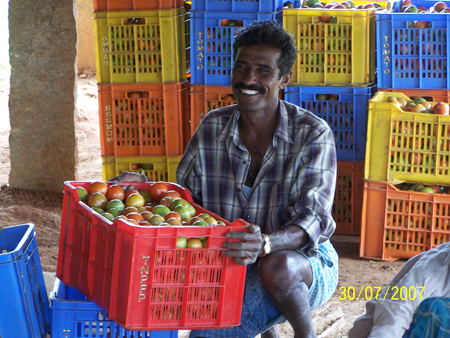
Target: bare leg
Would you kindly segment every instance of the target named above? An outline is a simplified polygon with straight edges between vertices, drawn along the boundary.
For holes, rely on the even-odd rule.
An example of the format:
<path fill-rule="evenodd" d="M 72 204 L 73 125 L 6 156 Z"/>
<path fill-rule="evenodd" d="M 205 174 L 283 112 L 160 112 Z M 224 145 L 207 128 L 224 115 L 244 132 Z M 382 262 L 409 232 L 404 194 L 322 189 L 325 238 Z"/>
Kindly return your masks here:
<path fill-rule="evenodd" d="M 278 327 L 279 326 L 275 325 L 268 330 L 266 332 L 261 334 L 261 338 L 279 338 L 281 337 L 279 333 Z"/>
<path fill-rule="evenodd" d="M 295 338 L 316 338 L 312 324 L 312 320 L 309 302 L 309 288 L 313 279 L 311 266 L 308 260 L 302 255 L 294 251 L 280 251 L 271 254 L 261 259 L 258 268 L 264 287 L 274 303 L 283 313 L 292 326 L 295 334 Z"/>

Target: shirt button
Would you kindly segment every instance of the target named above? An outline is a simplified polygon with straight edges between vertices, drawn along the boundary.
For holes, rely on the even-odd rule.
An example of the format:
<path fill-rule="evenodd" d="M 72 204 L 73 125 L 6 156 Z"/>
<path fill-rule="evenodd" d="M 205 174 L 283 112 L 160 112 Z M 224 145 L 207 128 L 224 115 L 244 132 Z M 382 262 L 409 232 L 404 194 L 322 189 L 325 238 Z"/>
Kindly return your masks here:
<path fill-rule="evenodd" d="M 252 219 L 252 215 L 248 215 L 247 218 L 248 220 Z"/>
<path fill-rule="evenodd" d="M 240 193 L 241 193 L 241 189 L 237 189 L 237 192 Z"/>
<path fill-rule="evenodd" d="M 248 162 L 245 160 L 244 159 L 243 164 L 246 164 Z"/>

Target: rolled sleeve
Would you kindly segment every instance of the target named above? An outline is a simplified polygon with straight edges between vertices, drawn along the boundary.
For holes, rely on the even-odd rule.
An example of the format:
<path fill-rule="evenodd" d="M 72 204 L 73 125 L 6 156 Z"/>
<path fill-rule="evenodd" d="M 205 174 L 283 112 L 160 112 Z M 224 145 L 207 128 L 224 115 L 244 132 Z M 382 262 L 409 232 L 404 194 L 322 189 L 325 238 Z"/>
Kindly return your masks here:
<path fill-rule="evenodd" d="M 331 129 L 326 129 L 318 135 L 312 135 L 312 139 L 308 142 L 303 152 L 299 154 L 298 160 L 304 162 L 299 168 L 295 183 L 291 188 L 290 195 L 298 197 L 294 205 L 287 208 L 286 211 L 289 215 L 291 219 L 286 224 L 294 224 L 303 228 L 309 234 L 309 245 L 305 248 L 310 256 L 317 256 L 318 249 L 318 245 L 328 239 L 334 232 L 336 225 L 331 214 L 335 191 L 336 173 L 336 153 L 333 135 Z"/>

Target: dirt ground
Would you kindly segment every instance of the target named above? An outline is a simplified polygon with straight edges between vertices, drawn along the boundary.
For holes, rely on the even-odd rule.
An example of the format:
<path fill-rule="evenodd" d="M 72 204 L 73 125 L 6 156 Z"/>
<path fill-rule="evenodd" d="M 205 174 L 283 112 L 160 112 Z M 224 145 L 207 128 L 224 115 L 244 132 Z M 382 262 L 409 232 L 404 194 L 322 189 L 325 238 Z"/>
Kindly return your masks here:
<path fill-rule="evenodd" d="M 0 228 L 25 223 L 34 223 L 41 260 L 44 271 L 53 274 L 56 269 L 63 194 L 60 193 L 11 189 L 8 185 L 8 178 L 10 170 L 9 149 L 8 139 L 10 130 L 8 105 L 9 87 L 9 72 L 0 72 Z M 364 313 L 364 300 L 340 300 L 341 294 L 340 287 L 354 287 L 357 293 L 362 287 L 373 286 L 383 286 L 398 272 L 405 262 L 401 260 L 394 262 L 368 261 L 359 258 L 359 237 L 355 236 L 334 235 L 331 240 L 340 257 L 339 265 L 340 275 L 339 285 L 333 298 L 321 308 L 313 311 L 313 323 L 317 334 L 321 337 L 345 337 L 357 317 Z M 78 88 L 77 129 L 76 133 L 78 141 L 78 181 L 102 180 L 102 172 L 99 133 L 97 89 L 95 75 L 88 71 L 79 75 Z M 292 327 L 287 323 L 279 326 L 282 337 L 293 337 Z M 180 331 L 179 337 L 187 337 L 189 331 Z"/>

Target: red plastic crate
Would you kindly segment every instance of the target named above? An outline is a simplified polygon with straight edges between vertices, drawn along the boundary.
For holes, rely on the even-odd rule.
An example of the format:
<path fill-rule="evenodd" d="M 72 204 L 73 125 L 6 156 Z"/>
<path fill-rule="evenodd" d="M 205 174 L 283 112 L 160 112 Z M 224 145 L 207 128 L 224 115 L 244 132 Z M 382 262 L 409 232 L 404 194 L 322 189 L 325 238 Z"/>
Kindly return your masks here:
<path fill-rule="evenodd" d="M 337 164 L 337 170 L 336 191 L 332 209 L 332 215 L 336 223 L 335 234 L 360 234 L 362 215 L 362 204 L 364 188 L 364 162 L 338 161 Z"/>
<path fill-rule="evenodd" d="M 94 11 L 134 10 L 155 10 L 174 9 L 179 8 L 184 6 L 184 0 L 94 0 Z"/>
<path fill-rule="evenodd" d="M 379 181 L 370 181 L 366 180 L 364 184 L 364 191 L 360 248 L 360 257 L 370 259 L 389 261 L 397 260 L 401 258 L 408 259 L 420 253 L 433 248 L 445 242 L 450 242 L 450 196 L 445 194 L 427 193 L 400 190 L 390 183 Z"/>
<path fill-rule="evenodd" d="M 224 256 L 222 247 L 227 231 L 244 231 L 246 223 L 242 220 L 237 220 L 227 227 L 146 227 L 130 226 L 119 220 L 117 231 L 115 254 L 119 259 L 114 265 L 113 274 L 113 281 L 111 293 L 110 317 L 124 327 L 131 330 L 138 330 L 222 328 L 240 325 L 240 320 L 245 277 L 245 267 L 234 264 L 232 259 Z M 199 249 L 176 249 L 177 236 L 192 237 L 206 236 L 208 240 L 207 248 Z"/>
<path fill-rule="evenodd" d="M 181 196 L 194 206 L 198 214 L 206 212 L 218 220 L 223 220 L 228 226 L 205 227 L 197 226 L 144 227 L 132 225 L 119 220 L 111 222 L 94 212 L 79 199 L 76 187 L 81 186 L 88 189 L 90 182 L 65 182 L 62 222 L 58 257 L 57 276 L 65 284 L 79 290 L 108 313 L 110 318 L 129 330 L 163 330 L 205 328 L 223 328 L 239 325 L 246 268 L 235 264 L 232 258 L 222 256 L 222 243 L 226 240 L 225 233 L 232 231 L 247 231 L 246 222 L 239 219 L 231 223 L 194 203 L 188 191 L 177 184 L 167 183 L 170 189 L 178 190 Z M 176 249 L 175 245 L 177 236 L 194 237 L 207 237 L 207 248 L 197 249 Z M 138 190 L 147 189 L 152 183 L 133 183 Z M 142 299 L 142 280 L 145 284 L 146 297 Z M 179 312 L 174 312 L 174 317 L 167 315 L 171 310 Z M 148 272 L 142 278 L 141 269 Z M 186 279 L 181 279 L 184 270 Z"/>
<path fill-rule="evenodd" d="M 189 81 L 174 83 L 121 84 L 98 84 L 99 99 L 101 152 L 102 156 L 181 156 L 187 144 L 189 132 Z M 131 93 L 141 93 L 142 98 L 133 98 Z"/>

